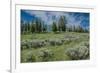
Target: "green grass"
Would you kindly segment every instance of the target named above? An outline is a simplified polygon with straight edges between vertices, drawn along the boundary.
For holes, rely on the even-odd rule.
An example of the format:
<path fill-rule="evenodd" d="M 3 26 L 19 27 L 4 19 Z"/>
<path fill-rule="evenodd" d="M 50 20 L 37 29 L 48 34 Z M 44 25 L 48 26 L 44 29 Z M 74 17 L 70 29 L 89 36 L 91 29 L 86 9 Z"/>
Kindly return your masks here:
<path fill-rule="evenodd" d="M 49 45 L 38 48 L 34 48 L 21 50 L 21 62 L 23 63 L 30 62 L 32 61 L 27 61 L 27 60 L 30 56 L 31 55 L 35 55 L 32 57 L 35 57 L 35 61 L 32 62 L 42 62 L 42 61 L 39 57 L 39 53 L 41 50 L 45 50 L 45 49 L 49 50 L 54 53 L 53 58 L 52 56 L 52 60 L 49 61 L 67 61 L 72 59 L 69 57 L 69 56 L 65 54 L 65 51 L 70 48 L 74 48 L 75 47 L 80 45 L 78 44 L 81 44 L 83 42 L 89 42 L 89 33 L 81 33 L 71 32 L 67 32 L 57 33 L 49 32 L 47 33 L 39 33 L 29 34 L 21 35 L 21 41 L 25 41 L 28 40 L 26 41 L 37 40 L 49 40 L 50 39 L 54 40 L 58 39 L 56 40 L 66 39 L 70 39 L 71 37 L 74 38 L 78 38 L 76 39 L 66 43 L 65 41 L 65 43 L 61 45 L 51 46 Z"/>

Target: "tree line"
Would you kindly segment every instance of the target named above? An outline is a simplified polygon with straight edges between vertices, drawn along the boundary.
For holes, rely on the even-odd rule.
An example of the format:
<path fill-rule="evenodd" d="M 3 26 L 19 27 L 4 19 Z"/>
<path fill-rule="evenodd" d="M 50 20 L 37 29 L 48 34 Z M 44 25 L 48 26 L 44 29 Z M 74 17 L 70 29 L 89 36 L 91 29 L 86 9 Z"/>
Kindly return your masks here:
<path fill-rule="evenodd" d="M 45 24 L 44 23 L 41 19 L 36 19 L 36 20 L 29 23 L 30 22 L 25 23 L 27 22 L 21 21 L 21 34 L 31 33 L 35 33 L 36 32 L 37 33 L 42 32 L 46 32 L 47 30 L 47 25 Z"/>
<path fill-rule="evenodd" d="M 54 19 L 51 25 L 53 27 L 49 27 L 49 28 L 53 29 L 50 31 L 55 32 L 67 32 L 65 31 L 74 32 L 89 32 L 89 30 L 83 28 L 81 25 L 79 25 L 75 26 L 77 25 L 73 25 L 69 27 L 67 21 L 66 17 L 64 16 L 60 16 L 59 20 L 58 21 L 54 21 Z M 39 18 L 38 18 L 33 21 L 25 23 L 24 21 L 21 21 L 21 34 L 32 33 L 37 33 L 44 32 L 48 32 L 48 26 L 48 25 L 44 23 L 44 21 Z"/>

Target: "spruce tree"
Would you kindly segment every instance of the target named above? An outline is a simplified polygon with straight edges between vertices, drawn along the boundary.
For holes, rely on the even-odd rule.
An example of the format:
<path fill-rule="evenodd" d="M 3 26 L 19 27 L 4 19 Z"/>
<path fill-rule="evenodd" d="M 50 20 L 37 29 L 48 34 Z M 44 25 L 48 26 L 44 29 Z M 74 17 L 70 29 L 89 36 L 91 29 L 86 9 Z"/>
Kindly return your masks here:
<path fill-rule="evenodd" d="M 56 22 L 53 22 L 52 26 L 52 30 L 53 32 L 57 32 L 57 27 Z"/>

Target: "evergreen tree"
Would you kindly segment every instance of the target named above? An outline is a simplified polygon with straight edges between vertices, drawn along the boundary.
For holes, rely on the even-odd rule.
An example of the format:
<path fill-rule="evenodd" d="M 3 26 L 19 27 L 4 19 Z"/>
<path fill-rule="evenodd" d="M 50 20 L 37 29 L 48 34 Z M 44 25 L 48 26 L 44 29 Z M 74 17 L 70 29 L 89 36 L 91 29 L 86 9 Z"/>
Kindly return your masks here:
<path fill-rule="evenodd" d="M 20 27 L 21 31 L 21 34 L 25 33 L 24 32 L 24 24 L 22 20 L 21 21 L 21 29 Z"/>
<path fill-rule="evenodd" d="M 60 16 L 60 18 L 58 24 L 58 31 L 66 31 L 66 17 L 64 16 Z"/>
<path fill-rule="evenodd" d="M 45 32 L 47 31 L 47 26 L 44 24 L 43 23 L 42 31 Z"/>
<path fill-rule="evenodd" d="M 35 31 L 35 24 L 33 22 L 30 26 L 31 30 L 31 33 L 34 33 Z"/>
<path fill-rule="evenodd" d="M 52 30 L 53 32 L 57 32 L 57 27 L 56 22 L 53 22 L 52 26 Z"/>
<path fill-rule="evenodd" d="M 42 32 L 42 22 L 39 18 L 38 23 L 39 21 L 38 28 L 38 32 Z"/>
<path fill-rule="evenodd" d="M 30 25 L 28 21 L 27 26 L 27 30 L 29 34 L 30 32 Z"/>

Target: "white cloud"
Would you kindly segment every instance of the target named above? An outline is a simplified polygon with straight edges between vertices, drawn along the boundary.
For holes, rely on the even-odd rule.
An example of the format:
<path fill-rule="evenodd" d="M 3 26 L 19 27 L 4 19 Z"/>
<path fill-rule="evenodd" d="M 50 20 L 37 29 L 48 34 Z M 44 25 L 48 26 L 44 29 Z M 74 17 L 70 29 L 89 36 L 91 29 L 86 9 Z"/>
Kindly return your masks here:
<path fill-rule="evenodd" d="M 73 14 L 70 14 L 66 12 L 62 12 L 48 11 L 39 11 L 29 10 L 25 10 L 25 12 L 29 13 L 31 15 L 41 18 L 44 22 L 48 24 L 52 24 L 53 19 L 54 21 L 53 16 L 55 16 L 55 20 L 57 20 L 58 21 L 60 16 L 62 15 L 66 16 L 67 20 L 69 25 L 81 25 L 81 21 L 85 19 L 86 20 L 88 20 L 88 18 L 84 18 L 84 16 L 78 16 L 78 17 Z M 76 18 L 78 18 L 77 22 L 76 19 Z"/>

